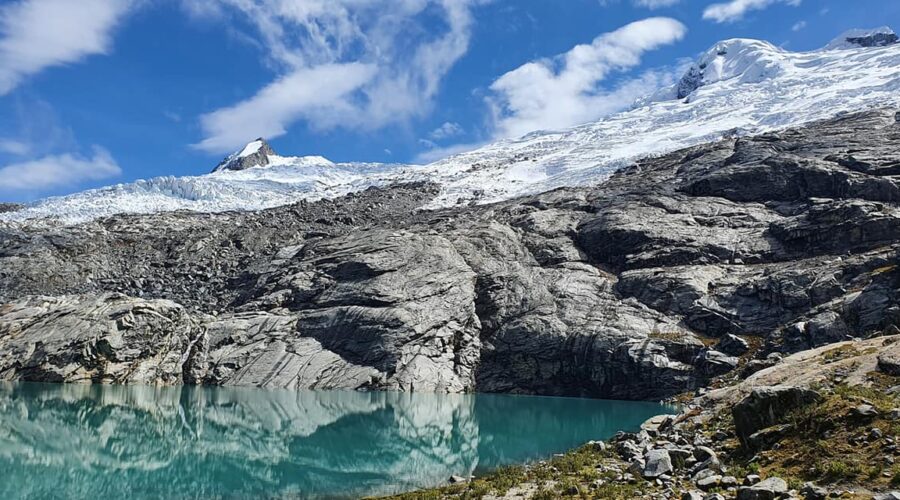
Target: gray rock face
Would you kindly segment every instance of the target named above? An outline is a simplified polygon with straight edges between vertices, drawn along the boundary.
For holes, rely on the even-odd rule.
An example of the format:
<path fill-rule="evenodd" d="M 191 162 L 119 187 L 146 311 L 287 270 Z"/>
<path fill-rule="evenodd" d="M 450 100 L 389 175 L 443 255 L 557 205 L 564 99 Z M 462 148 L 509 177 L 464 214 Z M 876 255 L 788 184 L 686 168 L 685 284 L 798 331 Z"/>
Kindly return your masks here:
<path fill-rule="evenodd" d="M 735 429 L 739 438 L 745 445 L 749 445 L 751 436 L 756 432 L 779 423 L 791 412 L 799 408 L 819 402 L 823 399 L 818 393 L 812 390 L 799 387 L 781 386 L 779 387 L 761 387 L 755 389 L 732 409 L 735 425 Z"/>
<path fill-rule="evenodd" d="M 727 334 L 720 339 L 715 348 L 719 351 L 732 356 L 740 356 L 746 353 L 750 348 L 750 347 L 747 341 L 737 336 L 729 334 Z"/>
<path fill-rule="evenodd" d="M 239 308 L 243 310 L 287 310 L 295 319 L 298 333 L 356 366 L 372 367 L 381 374 L 370 385 L 381 389 L 462 392 L 474 389 L 476 368 L 481 347 L 479 318 L 476 314 L 476 276 L 447 238 L 436 235 L 370 230 L 363 237 L 349 236 L 311 242 L 290 257 L 262 273 L 250 295 Z"/>
<path fill-rule="evenodd" d="M 894 33 L 875 33 L 870 35 L 861 37 L 850 37 L 846 38 L 847 42 L 863 47 L 878 47 L 890 45 L 900 42 L 900 37 Z"/>
<path fill-rule="evenodd" d="M 52 382 L 82 382 L 87 381 L 109 383 L 176 384 L 181 382 L 185 366 L 195 342 L 203 333 L 201 326 L 183 307 L 170 301 L 160 300 L 147 301 L 114 294 L 77 298 L 36 296 L 0 307 L 0 380 L 22 379 Z"/>
<path fill-rule="evenodd" d="M 363 388 L 411 391 L 489 391 L 654 400 L 695 388 L 736 367 L 746 348 L 731 335 L 764 337 L 760 353 L 745 366 L 761 368 L 771 352 L 793 352 L 851 337 L 872 337 L 900 329 L 900 214 L 896 165 L 900 164 L 900 127 L 892 109 L 847 116 L 795 130 L 717 142 L 638 162 L 597 187 L 559 190 L 496 204 L 431 211 L 421 210 L 441 189 L 429 183 L 375 188 L 336 199 L 243 213 L 122 215 L 69 227 L 43 221 L 0 225 L 0 374 L 6 379 L 128 381 L 162 384 L 187 383 L 302 388 Z M 135 317 L 135 327 L 115 327 L 119 313 Z M 266 153 L 265 144 L 244 158 Z"/>
<path fill-rule="evenodd" d="M 23 208 L 23 205 L 15 203 L 4 203 L 0 202 L 0 213 L 10 212 L 14 212 L 19 210 Z"/>
<path fill-rule="evenodd" d="M 248 144 L 244 150 L 236 152 L 223 160 L 212 172 L 226 170 L 243 170 L 254 167 L 268 165 L 270 161 L 268 156 L 276 154 L 264 138 L 257 138 L 256 140 Z"/>

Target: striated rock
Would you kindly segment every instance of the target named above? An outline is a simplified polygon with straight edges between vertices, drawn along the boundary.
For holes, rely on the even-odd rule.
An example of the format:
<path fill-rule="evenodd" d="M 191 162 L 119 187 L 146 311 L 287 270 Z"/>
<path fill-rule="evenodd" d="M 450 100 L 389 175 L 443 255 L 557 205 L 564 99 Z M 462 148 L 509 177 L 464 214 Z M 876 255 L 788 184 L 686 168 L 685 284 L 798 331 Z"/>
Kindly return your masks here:
<path fill-rule="evenodd" d="M 194 346 L 203 333 L 200 323 L 181 306 L 170 301 L 133 299 L 117 294 L 106 294 L 95 297 L 32 297 L 18 302 L 0 306 L 0 380 L 22 379 L 47 382 L 91 382 L 104 383 L 166 385 L 183 383 L 186 366 Z"/>
<path fill-rule="evenodd" d="M 289 310 L 296 319 L 298 332 L 354 365 L 375 368 L 380 374 L 371 384 L 372 388 L 453 392 L 462 392 L 474 389 L 480 347 L 479 322 L 475 307 L 475 275 L 447 239 L 431 235 L 409 235 L 373 230 L 364 239 L 345 237 L 312 242 L 278 265 L 275 272 L 266 272 L 256 279 L 256 286 L 248 295 L 242 309 L 266 309 L 273 296 L 279 296 L 279 308 Z"/>
<path fill-rule="evenodd" d="M 760 359 L 750 360 L 742 373 L 752 381 L 780 368 L 767 353 L 792 353 L 851 338 L 872 338 L 900 331 L 900 245 L 896 168 L 900 141 L 895 110 L 875 110 L 780 132 L 720 141 L 639 161 L 598 186 L 558 190 L 489 205 L 422 211 L 441 192 L 438 185 L 422 183 L 387 186 L 336 198 L 254 212 L 121 215 L 68 227 L 48 221 L 0 224 L 0 303 L 17 311 L 33 311 L 32 325 L 0 315 L 0 329 L 25 328 L 0 340 L 16 348 L 3 350 L 4 378 L 114 381 L 138 376 L 154 383 L 189 383 L 301 388 L 358 388 L 412 391 L 484 391 L 657 400 L 697 388 L 734 369 L 746 350 L 746 336 L 762 336 Z M 82 350 L 104 315 L 92 304 L 113 293 L 128 307 L 151 303 L 166 318 L 138 339 L 109 337 L 111 364 Z M 263 142 L 237 153 L 242 167 L 261 166 L 270 153 Z M 55 301 L 64 315 L 29 305 L 39 300 Z M 119 367 L 141 366 L 136 373 Z"/>

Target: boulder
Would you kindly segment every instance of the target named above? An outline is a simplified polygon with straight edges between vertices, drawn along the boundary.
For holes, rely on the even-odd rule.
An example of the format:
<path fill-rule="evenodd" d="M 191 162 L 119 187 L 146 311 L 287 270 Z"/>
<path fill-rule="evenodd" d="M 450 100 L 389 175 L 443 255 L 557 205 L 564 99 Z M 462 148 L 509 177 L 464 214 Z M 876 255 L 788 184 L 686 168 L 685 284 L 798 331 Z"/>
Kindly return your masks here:
<path fill-rule="evenodd" d="M 768 359 L 755 359 L 748 362 L 741 371 L 741 378 L 747 378 L 759 371 L 775 366 L 778 362 L 778 360 L 766 358 Z"/>
<path fill-rule="evenodd" d="M 627 471 L 634 476 L 641 477 L 647 464 L 641 458 L 636 458 L 632 459 L 627 468 Z"/>
<path fill-rule="evenodd" d="M 688 449 L 680 448 L 670 448 L 667 450 L 672 461 L 674 467 L 677 468 L 687 466 L 689 459 L 692 459 L 693 455 L 692 451 Z"/>
<path fill-rule="evenodd" d="M 702 490 L 707 491 L 712 489 L 718 487 L 722 480 L 722 476 L 715 474 L 706 474 L 699 478 L 700 479 L 695 479 L 696 486 Z"/>
<path fill-rule="evenodd" d="M 697 359 L 695 364 L 700 371 L 708 377 L 712 377 L 724 374 L 729 372 L 737 367 L 739 360 L 736 358 L 714 350 L 706 350 Z"/>
<path fill-rule="evenodd" d="M 758 431 L 782 422 L 784 418 L 794 410 L 823 401 L 821 395 L 811 389 L 789 386 L 755 387 L 750 394 L 733 407 L 732 412 L 738 437 L 744 445 L 748 445 L 750 436 Z"/>
<path fill-rule="evenodd" d="M 644 457 L 645 465 L 642 472 L 642 476 L 648 479 L 653 479 L 673 471 L 673 465 L 668 451 L 664 449 L 654 449 L 647 452 Z"/>
<path fill-rule="evenodd" d="M 782 478 L 773 477 L 762 481 L 754 485 L 742 487 L 738 490 L 737 500 L 774 500 L 780 497 L 784 494 L 788 492 L 788 485 Z"/>
<path fill-rule="evenodd" d="M 748 447 L 754 450 L 762 450 L 769 449 L 775 444 L 788 436 L 793 429 L 792 424 L 779 424 L 763 429 L 752 434 L 748 437 L 747 442 Z"/>
<path fill-rule="evenodd" d="M 716 350 L 732 356 L 740 356 L 746 353 L 750 347 L 749 343 L 743 339 L 735 335 L 729 334 L 725 334 L 716 345 Z"/>
<path fill-rule="evenodd" d="M 647 432 L 651 436 L 657 436 L 661 430 L 663 431 L 670 427 L 674 421 L 675 415 L 658 415 L 653 417 L 652 417 L 646 421 L 641 425 L 641 429 Z"/>
<path fill-rule="evenodd" d="M 802 495 L 805 500 L 825 500 L 828 496 L 828 490 L 811 482 L 806 482 L 800 490 L 800 494 Z"/>
<path fill-rule="evenodd" d="M 871 419 L 875 417 L 879 414 L 876 408 L 869 404 L 862 404 L 852 408 L 849 412 L 849 417 L 857 419 Z"/>
<path fill-rule="evenodd" d="M 900 349 L 894 348 L 877 356 L 877 368 L 883 373 L 893 376 L 900 376 Z"/>
<path fill-rule="evenodd" d="M 705 461 L 711 459 L 717 459 L 717 453 L 713 449 L 706 446 L 695 446 L 693 453 L 694 457 L 699 461 Z"/>

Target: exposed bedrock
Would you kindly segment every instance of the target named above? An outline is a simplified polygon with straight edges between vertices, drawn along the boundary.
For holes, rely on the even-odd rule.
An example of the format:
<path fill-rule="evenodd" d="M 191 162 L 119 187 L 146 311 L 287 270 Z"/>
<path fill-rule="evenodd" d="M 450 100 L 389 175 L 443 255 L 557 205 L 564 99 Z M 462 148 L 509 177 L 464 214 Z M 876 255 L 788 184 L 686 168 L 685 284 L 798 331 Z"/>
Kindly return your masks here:
<path fill-rule="evenodd" d="M 738 368 L 744 374 L 778 362 L 778 355 L 845 340 L 900 332 L 900 196 L 900 127 L 892 109 L 845 116 L 794 130 L 716 142 L 640 161 L 597 187 L 559 190 L 496 204 L 431 211 L 419 210 L 441 190 L 431 183 L 375 188 L 345 197 L 254 212 L 214 214 L 175 213 L 113 217 L 70 227 L 43 221 L 0 226 L 0 377 L 6 379 L 177 384 L 181 383 L 300 388 L 353 388 L 446 392 L 483 391 L 657 399 L 705 384 L 711 378 Z"/>

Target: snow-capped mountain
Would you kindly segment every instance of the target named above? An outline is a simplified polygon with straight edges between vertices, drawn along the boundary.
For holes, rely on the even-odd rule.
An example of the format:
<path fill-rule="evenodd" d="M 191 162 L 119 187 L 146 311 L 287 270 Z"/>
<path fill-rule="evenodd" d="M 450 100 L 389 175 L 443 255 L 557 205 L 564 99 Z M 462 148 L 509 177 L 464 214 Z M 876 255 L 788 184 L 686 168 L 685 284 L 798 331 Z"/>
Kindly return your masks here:
<path fill-rule="evenodd" d="M 897 35 L 888 28 L 848 32 L 818 51 L 790 52 L 760 40 L 735 39 L 719 42 L 699 57 L 679 82 L 641 100 L 630 109 L 601 120 L 562 131 L 537 131 L 517 139 L 501 141 L 424 166 L 368 163 L 333 163 L 319 156 L 280 157 L 260 138 L 225 159 L 211 174 L 191 177 L 160 177 L 43 200 L 16 212 L 0 214 L 0 220 L 19 220 L 53 216 L 64 222 L 76 222 L 116 213 L 148 213 L 181 209 L 203 211 L 251 210 L 334 196 L 390 183 L 427 180 L 439 183 L 443 189 L 431 208 L 472 201 L 491 202 L 559 187 L 598 183 L 638 157 L 663 153 L 735 134 L 752 134 L 793 126 L 867 108 L 900 105 L 900 46 Z"/>

